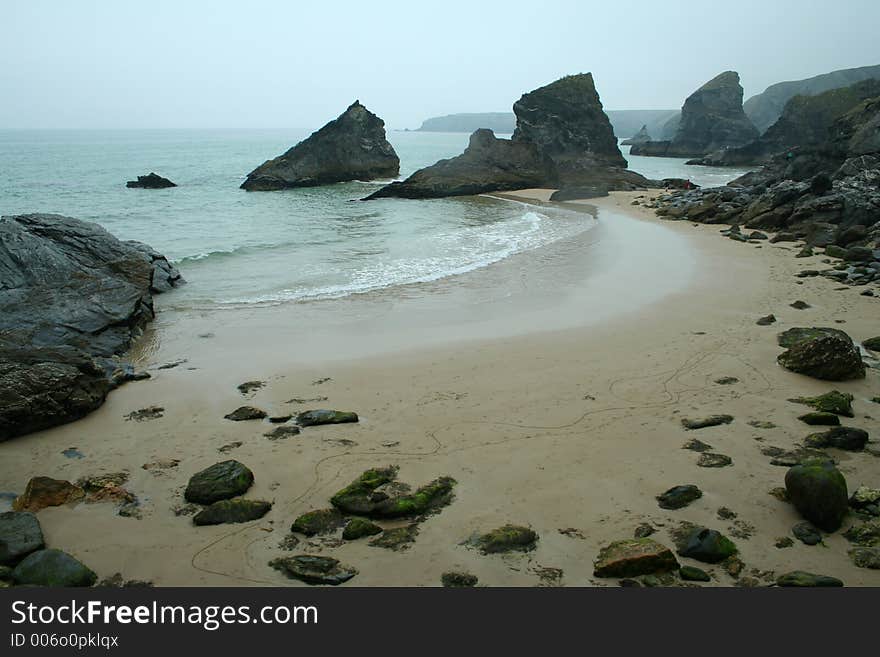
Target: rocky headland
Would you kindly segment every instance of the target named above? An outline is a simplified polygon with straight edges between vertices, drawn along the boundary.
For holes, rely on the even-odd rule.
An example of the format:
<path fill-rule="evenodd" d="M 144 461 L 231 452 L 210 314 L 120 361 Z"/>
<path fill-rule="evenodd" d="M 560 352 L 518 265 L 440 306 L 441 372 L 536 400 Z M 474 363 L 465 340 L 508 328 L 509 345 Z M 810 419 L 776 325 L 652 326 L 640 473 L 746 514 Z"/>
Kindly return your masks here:
<path fill-rule="evenodd" d="M 744 113 L 742 104 L 743 92 L 738 73 L 727 71 L 709 81 L 688 97 L 684 103 L 675 135 L 670 141 L 653 141 L 635 145 L 631 149 L 631 155 L 688 158 L 696 158 L 721 149 L 742 146 L 756 139 L 759 135 L 758 131 Z"/>
<path fill-rule="evenodd" d="M 399 159 L 393 147 L 386 139 L 384 121 L 364 107 L 359 101 L 355 101 L 344 113 L 280 156 L 265 162 L 250 173 L 241 188 L 248 191 L 266 191 L 315 186 L 358 180 L 371 180 L 396 177 L 399 173 Z"/>
<path fill-rule="evenodd" d="M 97 224 L 58 215 L 32 214 L 0 217 L 0 411 L 0 441 L 78 419 L 100 406 L 112 388 L 139 375 L 119 358 L 154 316 L 153 296 L 184 283 L 178 271 L 165 258 L 143 243 L 119 240 Z"/>
<path fill-rule="evenodd" d="M 174 182 L 153 172 L 143 176 L 137 176 L 137 180 L 127 181 L 126 188 L 161 189 L 168 188 L 177 186 Z"/>

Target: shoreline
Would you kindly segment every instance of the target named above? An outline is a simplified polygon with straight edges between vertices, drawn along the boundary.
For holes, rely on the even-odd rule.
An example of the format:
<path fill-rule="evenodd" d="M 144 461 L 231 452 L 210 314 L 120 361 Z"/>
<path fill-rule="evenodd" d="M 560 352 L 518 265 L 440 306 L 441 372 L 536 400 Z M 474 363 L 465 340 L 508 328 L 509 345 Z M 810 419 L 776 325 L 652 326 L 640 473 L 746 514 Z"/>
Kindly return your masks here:
<path fill-rule="evenodd" d="M 786 399 L 836 389 L 855 394 L 856 424 L 875 436 L 880 428 L 868 398 L 876 392 L 876 370 L 865 381 L 828 384 L 787 372 L 776 365 L 776 333 L 792 326 L 839 326 L 858 341 L 876 334 L 876 299 L 833 290 L 833 281 L 793 277 L 822 257 L 794 260 L 791 246 L 741 244 L 718 236 L 719 227 L 661 220 L 631 200 L 645 192 L 621 193 L 584 203 L 599 208 L 600 225 L 581 234 L 599 240 L 601 254 L 583 267 L 585 242 L 557 244 L 505 260 L 465 281 L 427 283 L 447 299 L 407 292 L 364 315 L 371 298 L 342 303 L 355 321 L 311 335 L 284 322 L 298 308 L 249 310 L 219 326 L 210 313 L 195 313 L 183 323 L 162 314 L 139 345 L 136 361 L 150 366 L 154 379 L 115 390 L 104 406 L 79 422 L 2 443 L 0 453 L 8 465 L 0 489 L 21 492 L 29 476 L 44 475 L 75 481 L 79 476 L 129 469 L 131 489 L 142 501 L 143 519 L 120 518 L 107 503 L 44 509 L 39 515 L 48 543 L 70 551 L 104 577 L 116 572 L 162 585 L 296 584 L 265 565 L 274 557 L 304 552 L 333 556 L 361 571 L 351 585 L 439 585 L 441 572 L 465 569 L 486 585 L 546 585 L 546 568 L 563 570 L 553 584 L 615 586 L 618 581 L 592 577 L 592 561 L 603 544 L 631 536 L 638 523 L 653 523 L 658 541 L 671 546 L 668 530 L 684 520 L 751 538 L 734 537 L 749 575 L 759 582 L 762 571 L 806 570 L 840 577 L 848 585 L 880 585 L 880 575 L 851 564 L 841 532 L 825 538 L 829 549 L 800 545 L 778 550 L 773 543 L 801 519 L 792 508 L 767 494 L 781 484 L 786 469 L 771 465 L 759 448 L 771 445 L 788 449 L 813 430 L 795 419 L 804 409 Z M 307 539 L 291 554 L 277 547 L 297 514 L 328 506 L 328 497 L 368 467 L 400 464 L 400 479 L 418 486 L 444 474 L 458 480 L 453 504 L 422 523 L 417 541 L 404 553 L 373 547 L 362 541 L 341 545 Z M 257 482 L 245 497 L 275 501 L 266 518 L 249 524 L 193 528 L 190 518 L 171 513 L 190 474 L 231 457 L 252 468 Z M 267 441 L 267 423 L 223 421 L 224 414 L 248 402 L 274 413 L 316 406 L 358 411 L 360 424 L 309 428 L 289 440 Z M 507 522 L 529 525 L 541 536 L 536 551 L 512 556 L 483 556 L 459 543 Z M 832 450 L 853 491 L 860 483 L 877 487 L 875 456 Z M 658 509 L 654 496 L 677 484 L 698 483 L 704 497 L 679 512 Z M 695 467 L 696 455 L 680 446 L 694 436 L 733 458 L 733 466 L 717 469 Z M 680 418 L 731 413 L 734 423 L 690 433 L 681 429 Z M 145 422 L 123 420 L 126 413 L 155 404 L 165 407 L 165 417 Z M 251 397 L 240 396 L 234 386 L 252 378 L 268 384 Z M 638 296 L 640 281 L 668 284 L 666 294 Z M 140 467 L 157 459 L 179 459 L 178 467 L 155 472 Z M 544 202 L 545 189 L 513 192 L 514 199 Z M 716 586 L 736 582 L 720 567 L 710 567 Z M 755 319 L 773 312 L 781 321 L 770 327 L 755 326 Z M 392 316 L 396 329 L 376 340 L 376 328 Z M 59 452 L 74 445 L 87 456 L 80 460 L 65 459 Z M 773 421 L 778 427 L 766 431 L 748 426 L 750 420 Z M 292 397 L 329 399 L 309 405 L 284 403 Z M 189 362 L 156 372 L 156 365 L 183 357 Z M 640 270 L 628 265 L 639 255 L 655 257 Z M 495 277 L 497 296 L 485 298 L 487 277 Z M 722 505 L 737 513 L 737 519 L 718 519 Z M 740 379 L 731 387 L 713 383 L 725 375 Z M 603 285 L 604 305 L 587 305 Z M 812 305 L 805 311 L 787 307 L 798 298 Z M 237 440 L 243 445 L 224 454 L 216 450 Z M 653 239 L 649 245 L 628 242 L 634 235 Z M 583 538 L 558 530 L 576 528 Z"/>

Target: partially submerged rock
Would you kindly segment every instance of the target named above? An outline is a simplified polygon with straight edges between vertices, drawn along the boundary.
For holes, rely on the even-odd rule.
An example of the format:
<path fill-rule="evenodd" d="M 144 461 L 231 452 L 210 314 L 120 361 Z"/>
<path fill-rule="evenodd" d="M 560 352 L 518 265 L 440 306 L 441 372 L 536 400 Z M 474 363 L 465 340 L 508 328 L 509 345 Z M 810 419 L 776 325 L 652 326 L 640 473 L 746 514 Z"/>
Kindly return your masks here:
<path fill-rule="evenodd" d="M 478 537 L 474 543 L 483 554 L 503 553 L 515 551 L 526 552 L 534 549 L 538 538 L 537 533 L 529 527 L 507 524 Z"/>
<path fill-rule="evenodd" d="M 616 541 L 601 549 L 594 563 L 594 575 L 598 577 L 629 577 L 678 570 L 679 564 L 671 550 L 667 547 L 649 538 Z"/>
<path fill-rule="evenodd" d="M 24 493 L 13 502 L 13 509 L 17 511 L 27 511 L 36 512 L 47 507 L 64 505 L 81 501 L 85 496 L 85 491 L 79 486 L 75 485 L 68 481 L 39 476 L 29 480 Z"/>
<path fill-rule="evenodd" d="M 833 577 L 822 575 L 818 575 L 802 571 L 794 571 L 784 574 L 777 578 L 776 582 L 777 586 L 784 587 L 841 587 L 844 585 L 842 581 Z"/>
<path fill-rule="evenodd" d="M 13 570 L 13 580 L 18 585 L 58 587 L 91 587 L 97 580 L 96 574 L 78 560 L 63 551 L 55 549 L 44 549 L 32 553 L 23 559 Z"/>
<path fill-rule="evenodd" d="M 817 527 L 827 532 L 834 532 L 839 528 L 848 509 L 848 498 L 846 480 L 832 462 L 816 459 L 806 461 L 793 467 L 786 473 L 785 482 L 788 499 L 805 519 L 810 521 Z"/>
<path fill-rule="evenodd" d="M 399 159 L 392 145 L 387 141 L 384 122 L 356 100 L 344 113 L 280 156 L 265 162 L 250 173 L 241 188 L 250 191 L 264 191 L 323 185 L 348 181 L 396 178 L 399 173 Z"/>
<path fill-rule="evenodd" d="M 170 180 L 159 175 L 151 171 L 148 175 L 137 176 L 137 180 L 127 181 L 126 186 L 128 188 L 157 189 L 176 187 L 177 185 Z"/>
<path fill-rule="evenodd" d="M 694 430 L 726 424 L 733 422 L 734 418 L 733 416 L 725 414 L 719 414 L 700 419 L 693 419 L 683 418 L 681 421 L 683 427 L 688 430 Z"/>
<path fill-rule="evenodd" d="M 806 446 L 813 448 L 826 448 L 830 447 L 850 451 L 861 451 L 865 446 L 870 435 L 864 430 L 850 427 L 838 426 L 824 432 L 811 434 L 805 438 L 804 442 Z"/>
<path fill-rule="evenodd" d="M 683 508 L 702 496 L 702 491 L 696 486 L 691 484 L 673 487 L 657 497 L 658 504 L 661 508 L 673 510 Z"/>
<path fill-rule="evenodd" d="M 273 505 L 269 502 L 257 500 L 237 499 L 228 499 L 215 502 L 202 510 L 193 517 L 193 524 L 200 526 L 233 523 L 244 523 L 259 519 L 266 515 Z"/>
<path fill-rule="evenodd" d="M 269 565 L 292 579 L 296 579 L 312 585 L 338 585 L 350 580 L 357 575 L 357 570 L 340 562 L 336 559 L 329 557 L 302 554 L 294 556 L 277 558 L 270 562 Z"/>
<path fill-rule="evenodd" d="M 357 413 L 348 411 L 329 410 L 325 409 L 309 410 L 299 413 L 296 417 L 296 422 L 302 427 L 314 426 L 331 424 L 352 423 L 359 421 Z"/>
<path fill-rule="evenodd" d="M 218 501 L 235 497 L 244 493 L 250 488 L 254 481 L 254 475 L 246 466 L 236 460 L 228 460 L 213 465 L 199 472 L 192 476 L 184 493 L 186 501 L 207 505 Z"/>
<path fill-rule="evenodd" d="M 345 520 L 342 514 L 336 508 L 329 508 L 310 511 L 301 515 L 295 519 L 291 527 L 291 531 L 297 533 L 301 533 L 307 536 L 311 536 L 332 533 L 345 524 Z"/>
<path fill-rule="evenodd" d="M 0 566 L 13 566 L 29 554 L 45 547 L 45 542 L 40 524 L 35 515 L 29 512 L 13 512 L 0 513 Z"/>
<path fill-rule="evenodd" d="M 737 553 L 737 549 L 734 543 L 720 532 L 703 527 L 696 527 L 688 537 L 683 548 L 678 551 L 681 556 L 695 559 L 702 562 L 712 564 L 721 562 Z"/>

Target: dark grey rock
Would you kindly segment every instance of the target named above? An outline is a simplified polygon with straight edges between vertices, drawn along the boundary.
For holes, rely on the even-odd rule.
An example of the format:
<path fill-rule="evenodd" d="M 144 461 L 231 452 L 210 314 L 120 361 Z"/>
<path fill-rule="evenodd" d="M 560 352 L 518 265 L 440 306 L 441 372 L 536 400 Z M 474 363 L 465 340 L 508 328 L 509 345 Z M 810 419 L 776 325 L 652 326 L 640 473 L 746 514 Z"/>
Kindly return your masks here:
<path fill-rule="evenodd" d="M 798 540 L 807 545 L 811 546 L 816 545 L 822 542 L 822 535 L 810 522 L 802 522 L 793 526 L 792 533 Z"/>
<path fill-rule="evenodd" d="M 5 566 L 14 565 L 29 554 L 43 548 L 45 543 L 40 524 L 35 515 L 29 512 L 13 512 L 0 513 L 0 565 Z"/>
<path fill-rule="evenodd" d="M 125 187 L 132 188 L 155 189 L 161 189 L 165 188 L 176 187 L 177 185 L 168 179 L 151 172 L 149 174 L 142 176 L 137 176 L 137 180 L 127 182 Z"/>
<path fill-rule="evenodd" d="M 55 549 L 44 549 L 32 553 L 23 559 L 13 570 L 13 580 L 17 585 L 59 587 L 91 587 L 97 580 L 96 574 L 78 560 L 63 551 Z"/>
<path fill-rule="evenodd" d="M 236 460 L 229 460 L 212 465 L 192 476 L 184 493 L 186 501 L 202 504 L 208 504 L 238 496 L 246 492 L 254 482 L 254 474 L 245 466 Z"/>
<path fill-rule="evenodd" d="M 339 585 L 355 577 L 358 571 L 352 567 L 342 564 L 336 559 L 329 557 L 309 555 L 298 555 L 296 556 L 278 558 L 270 562 L 270 566 L 281 572 L 290 578 L 299 580 L 311 585 Z"/>
<path fill-rule="evenodd" d="M 702 496 L 702 492 L 696 485 L 688 484 L 673 487 L 657 497 L 658 503 L 661 508 L 673 510 L 683 508 Z"/>
<path fill-rule="evenodd" d="M 785 485 L 788 499 L 805 519 L 826 532 L 834 532 L 839 528 L 849 506 L 846 480 L 832 462 L 817 459 L 805 461 L 793 467 L 785 475 Z"/>

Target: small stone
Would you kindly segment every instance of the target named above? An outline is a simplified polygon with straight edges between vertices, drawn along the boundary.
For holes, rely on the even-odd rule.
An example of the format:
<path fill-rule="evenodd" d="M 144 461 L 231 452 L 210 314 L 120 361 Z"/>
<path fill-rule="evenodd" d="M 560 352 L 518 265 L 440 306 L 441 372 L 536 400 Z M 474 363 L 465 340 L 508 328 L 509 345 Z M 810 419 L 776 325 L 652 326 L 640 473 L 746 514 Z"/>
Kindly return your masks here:
<path fill-rule="evenodd" d="M 872 505 L 876 505 L 880 500 L 880 489 L 872 488 L 865 486 L 859 486 L 849 499 L 850 506 L 856 509 L 861 509 Z"/>
<path fill-rule="evenodd" d="M 816 528 L 810 522 L 802 522 L 793 526 L 792 533 L 797 539 L 806 545 L 811 546 L 816 545 L 822 542 L 822 536 Z"/>
<path fill-rule="evenodd" d="M 720 507 L 717 511 L 717 517 L 722 520 L 731 520 L 737 518 L 738 514 L 730 509 L 726 507 Z"/>
<path fill-rule="evenodd" d="M 526 552 L 534 549 L 538 538 L 537 533 L 527 527 L 508 524 L 491 531 L 477 538 L 476 545 L 483 554 L 503 553 L 514 551 Z"/>
<path fill-rule="evenodd" d="M 237 388 L 241 394 L 246 395 L 264 387 L 265 382 L 261 381 L 249 381 L 241 384 L 237 386 Z"/>
<path fill-rule="evenodd" d="M 710 575 L 700 568 L 689 566 L 682 566 L 679 572 L 682 579 L 686 581 L 694 581 L 707 582 L 711 580 Z"/>
<path fill-rule="evenodd" d="M 279 426 L 263 434 L 266 437 L 270 440 L 284 440 L 301 433 L 300 427 L 293 425 L 282 425 L 284 426 Z"/>
<path fill-rule="evenodd" d="M 811 426 L 836 426 L 840 425 L 840 420 L 838 416 L 832 413 L 822 412 L 811 412 L 797 417 L 799 420 Z"/>
<path fill-rule="evenodd" d="M 691 533 L 683 549 L 678 551 L 681 556 L 692 558 L 705 563 L 718 563 L 735 554 L 737 550 L 735 544 L 719 532 L 702 527 L 698 527 Z"/>
<path fill-rule="evenodd" d="M 293 416 L 290 414 L 283 414 L 285 415 L 271 416 L 268 418 L 269 422 L 273 424 L 282 424 L 291 420 Z"/>
<path fill-rule="evenodd" d="M 10 566 L 17 563 L 29 554 L 45 547 L 45 541 L 39 521 L 33 513 L 12 511 L 0 514 L 0 566 Z"/>
<path fill-rule="evenodd" d="M 836 427 L 824 432 L 812 434 L 806 437 L 804 441 L 805 445 L 812 448 L 823 448 L 830 447 L 850 451 L 861 451 L 865 446 L 870 435 L 864 430 L 855 428 L 842 427 Z"/>
<path fill-rule="evenodd" d="M 660 508 L 672 510 L 683 508 L 702 496 L 702 491 L 696 486 L 691 484 L 673 487 L 662 494 L 656 497 Z"/>
<path fill-rule="evenodd" d="M 176 468 L 179 465 L 180 461 L 176 459 L 158 459 L 155 461 L 142 465 L 142 469 L 149 471 L 158 471 Z"/>
<path fill-rule="evenodd" d="M 349 423 L 359 422 L 358 415 L 354 412 L 331 410 L 309 410 L 298 414 L 296 420 L 299 425 L 303 427 L 332 424 Z"/>
<path fill-rule="evenodd" d="M 249 522 L 261 518 L 267 514 L 273 505 L 266 501 L 238 499 L 216 501 L 205 508 L 193 517 L 193 524 L 198 526 L 239 523 Z"/>
<path fill-rule="evenodd" d="M 867 339 L 862 342 L 862 346 L 871 351 L 880 352 L 880 336 Z"/>
<path fill-rule="evenodd" d="M 739 379 L 732 377 L 721 377 L 723 378 L 715 379 L 715 383 L 719 385 L 730 385 L 738 383 Z"/>
<path fill-rule="evenodd" d="M 134 421 L 141 422 L 156 419 L 163 417 L 165 409 L 159 406 L 152 406 L 131 412 L 125 417 L 126 421 Z"/>
<path fill-rule="evenodd" d="M 772 314 L 759 318 L 756 322 L 756 324 L 762 326 L 767 326 L 772 324 L 776 322 L 776 317 Z"/>
<path fill-rule="evenodd" d="M 811 308 L 811 306 L 805 302 L 800 300 L 798 300 L 794 302 L 789 306 L 795 309 L 806 309 Z"/>
<path fill-rule="evenodd" d="M 706 452 L 711 450 L 714 448 L 712 446 L 699 440 L 695 439 L 691 439 L 683 445 L 683 449 L 685 449 L 697 452 Z"/>
<path fill-rule="evenodd" d="M 338 585 L 347 581 L 357 575 L 357 570 L 349 566 L 342 564 L 336 559 L 329 557 L 309 555 L 297 555 L 297 556 L 277 558 L 269 563 L 270 566 L 280 571 L 290 578 L 299 580 L 311 585 Z"/>
<path fill-rule="evenodd" d="M 845 538 L 852 543 L 864 547 L 872 547 L 880 544 L 880 520 L 870 520 L 859 525 L 854 525 L 847 530 L 844 534 Z"/>
<path fill-rule="evenodd" d="M 652 525 L 648 523 L 641 523 L 634 531 L 634 538 L 638 539 L 641 538 L 645 538 L 655 533 L 656 529 Z"/>
<path fill-rule="evenodd" d="M 679 565 L 672 551 L 667 547 L 649 538 L 616 541 L 601 549 L 594 563 L 594 576 L 599 577 L 630 577 L 677 570 Z"/>
<path fill-rule="evenodd" d="M 685 429 L 690 430 L 694 430 L 727 424 L 729 424 L 735 419 L 730 415 L 715 415 L 700 419 L 682 419 L 681 422 Z"/>
<path fill-rule="evenodd" d="M 312 536 L 332 533 L 345 524 L 345 520 L 341 513 L 335 508 L 324 509 L 316 510 L 305 513 L 296 518 L 291 527 L 291 531 L 297 533 L 301 533 L 307 536 Z"/>
<path fill-rule="evenodd" d="M 378 525 L 368 520 L 361 518 L 354 518 L 346 524 L 341 537 L 345 540 L 356 540 L 363 537 L 376 535 L 382 533 L 383 529 Z"/>
<path fill-rule="evenodd" d="M 711 468 L 719 468 L 729 466 L 733 464 L 731 457 L 721 454 L 706 452 L 701 454 L 697 462 L 698 467 Z"/>
<path fill-rule="evenodd" d="M 475 587 L 478 582 L 478 577 L 469 573 L 457 572 L 446 572 L 441 575 L 442 586 L 450 588 L 462 588 Z"/>
<path fill-rule="evenodd" d="M 224 418 L 233 421 L 245 421 L 262 419 L 267 417 L 267 413 L 261 409 L 250 406 L 241 406 L 232 412 L 224 416 Z"/>
<path fill-rule="evenodd" d="M 791 547 L 794 545 L 794 541 L 789 537 L 781 537 L 776 539 L 775 547 L 779 549 L 783 549 Z"/>
<path fill-rule="evenodd" d="M 794 571 L 781 575 L 776 581 L 777 586 L 784 587 L 843 587 L 843 582 L 836 578 L 822 575 L 818 575 L 802 571 Z"/>
<path fill-rule="evenodd" d="M 875 570 L 880 569 L 880 547 L 858 547 L 850 550 L 848 553 L 852 561 L 857 567 L 871 569 Z"/>

